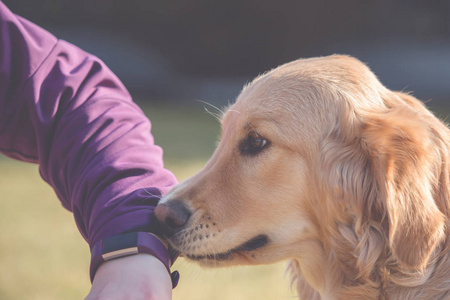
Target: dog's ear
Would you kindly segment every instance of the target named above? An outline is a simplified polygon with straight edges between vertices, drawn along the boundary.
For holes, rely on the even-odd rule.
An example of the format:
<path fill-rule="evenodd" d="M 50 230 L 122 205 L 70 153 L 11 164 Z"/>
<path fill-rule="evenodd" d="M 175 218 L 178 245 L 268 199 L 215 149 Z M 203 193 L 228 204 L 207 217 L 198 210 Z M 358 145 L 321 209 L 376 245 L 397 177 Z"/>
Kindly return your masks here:
<path fill-rule="evenodd" d="M 431 117 L 422 113 L 415 108 L 407 104 L 398 104 L 394 107 L 389 109 L 384 113 L 367 115 L 361 130 L 360 148 L 366 158 L 366 167 L 369 168 L 371 184 L 365 183 L 363 188 L 369 189 L 363 194 L 368 198 L 360 199 L 363 216 L 366 220 L 384 222 L 391 252 L 402 267 L 420 269 L 425 267 L 431 254 L 444 235 L 444 216 L 436 204 L 435 198 L 438 197 L 439 173 L 442 167 L 442 158 L 430 124 L 427 120 Z"/>

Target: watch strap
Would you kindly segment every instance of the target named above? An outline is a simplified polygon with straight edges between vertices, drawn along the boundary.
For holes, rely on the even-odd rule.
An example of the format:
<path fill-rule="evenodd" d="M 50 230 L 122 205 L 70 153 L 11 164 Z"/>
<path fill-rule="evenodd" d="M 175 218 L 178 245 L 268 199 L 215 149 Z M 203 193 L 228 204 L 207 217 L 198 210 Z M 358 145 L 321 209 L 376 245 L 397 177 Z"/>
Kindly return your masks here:
<path fill-rule="evenodd" d="M 158 237 L 151 233 L 145 232 L 131 232 L 112 237 L 96 242 L 91 251 L 91 260 L 90 273 L 91 283 L 93 281 L 95 274 L 100 265 L 106 261 L 117 258 L 136 254 L 140 253 L 144 253 L 152 255 L 159 259 L 165 266 L 170 275 L 172 282 L 172 287 L 175 288 L 179 280 L 179 275 L 178 271 L 170 272 L 171 260 L 167 248 Z"/>

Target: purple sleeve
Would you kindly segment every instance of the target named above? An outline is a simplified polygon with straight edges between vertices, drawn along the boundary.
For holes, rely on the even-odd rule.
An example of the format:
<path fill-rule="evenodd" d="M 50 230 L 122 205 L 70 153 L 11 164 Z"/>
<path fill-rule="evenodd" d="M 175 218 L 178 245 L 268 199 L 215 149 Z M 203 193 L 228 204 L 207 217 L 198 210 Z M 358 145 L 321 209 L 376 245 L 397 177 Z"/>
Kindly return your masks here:
<path fill-rule="evenodd" d="M 97 58 L 64 41 L 59 40 L 41 28 L 11 13 L 4 4 L 0 2 L 0 31 L 1 37 L 0 60 L 0 152 L 10 157 L 25 161 L 38 163 L 41 177 L 52 186 L 64 207 L 73 212 L 78 228 L 91 247 L 99 240 L 130 231 L 155 231 L 151 218 L 159 197 L 177 182 L 174 176 L 163 168 L 161 148 L 155 145 L 150 131 L 150 122 L 139 108 L 133 103 L 129 94 L 117 77 Z"/>

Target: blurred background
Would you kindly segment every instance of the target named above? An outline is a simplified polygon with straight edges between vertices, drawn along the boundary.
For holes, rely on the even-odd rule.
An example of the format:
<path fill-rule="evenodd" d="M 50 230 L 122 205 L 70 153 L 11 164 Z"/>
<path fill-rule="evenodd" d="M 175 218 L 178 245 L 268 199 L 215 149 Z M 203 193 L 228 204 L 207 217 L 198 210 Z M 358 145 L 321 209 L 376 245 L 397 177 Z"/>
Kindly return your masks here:
<path fill-rule="evenodd" d="M 73 43 L 103 59 L 122 80 L 134 95 L 150 100 L 167 100 L 183 102 L 199 99 L 218 104 L 234 100 L 243 84 L 262 72 L 297 58 L 342 53 L 353 55 L 367 63 L 390 89 L 414 91 L 419 98 L 444 101 L 450 93 L 450 0 L 384 0 L 372 1 L 350 0 L 317 0 L 313 1 L 293 0 L 229 0 L 225 1 L 205 0 L 77 0 L 5 0 L 10 9 L 49 30 L 58 37 Z"/>
<path fill-rule="evenodd" d="M 286 62 L 299 58 L 339 53 L 352 55 L 367 63 L 389 89 L 410 91 L 444 119 L 450 110 L 450 0 L 384 0 L 372 1 L 350 0 L 281 1 L 258 0 L 126 0 L 3 0 L 11 10 L 50 31 L 59 38 L 66 40 L 101 58 L 121 79 L 152 121 L 156 142 L 164 148 L 166 165 L 181 180 L 198 171 L 212 153 L 220 124 L 204 110 L 214 110 L 201 101 L 220 107 L 234 101 L 243 85 L 259 74 Z M 63 210 L 52 191 L 39 177 L 36 166 L 20 163 L 0 157 L 0 189 L 2 193 L 0 207 L 0 299 L 82 299 L 89 290 L 88 270 L 89 258 L 88 248 L 78 233 L 70 213 Z M 261 267 L 206 271 L 179 259 L 176 267 L 182 271 L 182 279 L 173 299 L 217 300 L 228 299 L 292 299 L 296 294 L 289 289 L 289 280 L 284 275 L 284 264 Z"/>

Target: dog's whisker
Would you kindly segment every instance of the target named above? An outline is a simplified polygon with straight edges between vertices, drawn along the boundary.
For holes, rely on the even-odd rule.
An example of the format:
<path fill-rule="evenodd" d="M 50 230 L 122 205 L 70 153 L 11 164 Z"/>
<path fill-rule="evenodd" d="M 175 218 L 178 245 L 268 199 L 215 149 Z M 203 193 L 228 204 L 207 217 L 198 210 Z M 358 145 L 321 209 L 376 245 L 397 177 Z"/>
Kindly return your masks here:
<path fill-rule="evenodd" d="M 213 116 L 215 118 L 220 122 L 224 114 L 224 110 L 219 108 L 216 106 L 212 104 L 202 100 L 197 100 L 197 101 L 209 106 L 216 110 L 218 112 L 213 112 L 209 111 L 206 107 L 204 108 L 206 112 Z"/>
<path fill-rule="evenodd" d="M 236 110 L 230 109 L 229 108 L 228 112 L 234 112 L 240 114 L 241 114 L 241 112 Z"/>
<path fill-rule="evenodd" d="M 212 116 L 217 120 L 220 122 L 221 120 L 222 115 L 218 113 L 214 113 L 210 111 L 206 108 L 204 108 L 206 112 Z"/>
<path fill-rule="evenodd" d="M 143 189 L 149 196 L 154 197 L 158 199 L 161 199 L 162 197 L 161 195 L 155 194 L 154 194 L 146 189 L 147 188 L 143 188 Z"/>
<path fill-rule="evenodd" d="M 160 200 L 162 197 L 163 196 L 159 194 L 155 194 L 151 192 L 146 188 L 144 187 L 145 188 L 141 188 L 151 197 L 152 197 L 156 198 Z M 152 186 L 157 186 L 157 184 L 154 179 L 150 177 L 149 179 L 151 187 Z M 144 176 L 149 177 L 150 175 L 148 173 Z"/>
<path fill-rule="evenodd" d="M 217 110 L 218 112 L 223 113 L 223 110 L 222 110 L 216 106 L 208 102 L 201 100 L 197 100 L 197 101 L 207 105 Z"/>
<path fill-rule="evenodd" d="M 173 235 L 173 239 L 174 238 L 178 239 L 180 236 L 183 237 L 184 237 L 184 236 L 186 232 L 192 230 L 189 228 L 185 228 L 181 230 Z"/>

